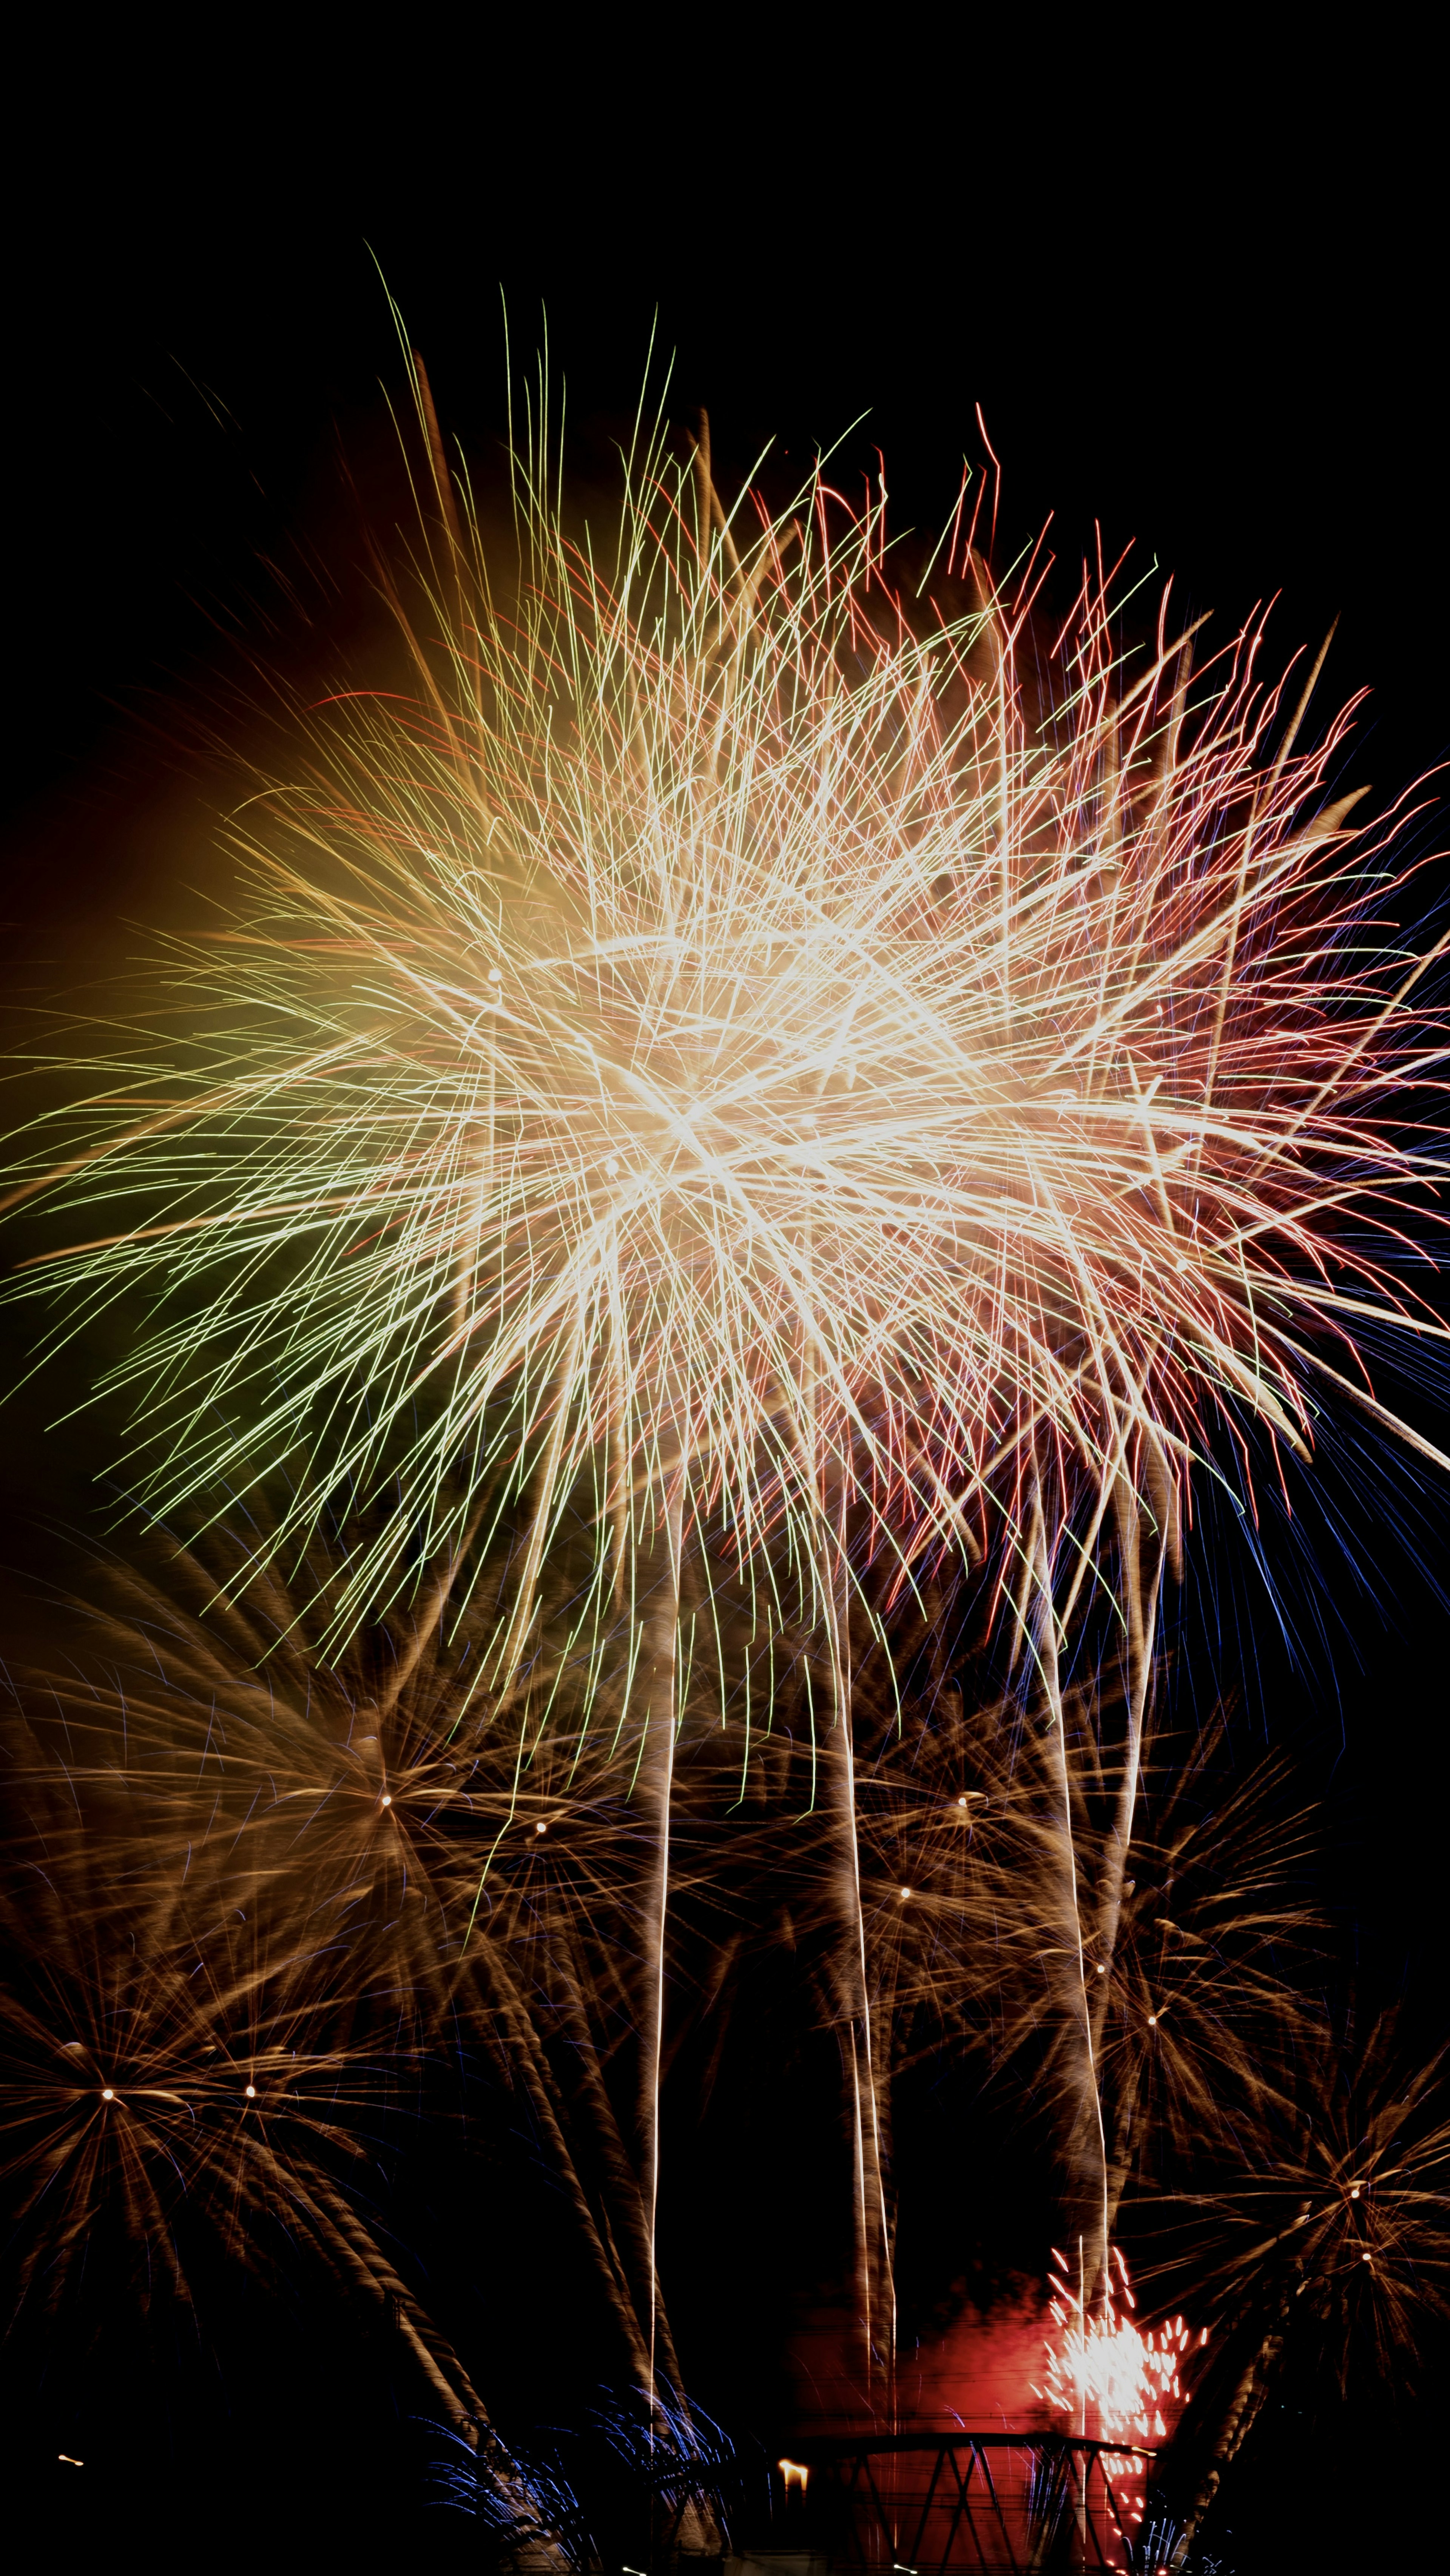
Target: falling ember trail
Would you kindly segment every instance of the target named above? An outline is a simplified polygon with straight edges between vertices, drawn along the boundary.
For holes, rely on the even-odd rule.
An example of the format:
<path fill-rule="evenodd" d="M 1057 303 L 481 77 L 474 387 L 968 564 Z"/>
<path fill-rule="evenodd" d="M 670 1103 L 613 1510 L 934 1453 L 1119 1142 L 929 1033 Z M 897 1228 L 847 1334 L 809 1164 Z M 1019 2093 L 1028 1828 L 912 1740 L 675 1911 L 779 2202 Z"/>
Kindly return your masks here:
<path fill-rule="evenodd" d="M 663 1470 L 655 1547 L 641 1559 L 646 1578 L 653 1577 L 653 1596 L 640 1605 L 643 1667 L 639 1775 L 649 1823 L 650 1863 L 645 1889 L 645 1988 L 640 2028 L 640 2114 L 641 2174 L 647 2236 L 649 2399 L 655 2406 L 661 2309 L 658 2269 L 658 2228 L 660 2169 L 660 2102 L 664 2044 L 671 1821 L 679 1715 L 678 1698 L 681 1548 L 688 1459 L 682 1445 Z"/>

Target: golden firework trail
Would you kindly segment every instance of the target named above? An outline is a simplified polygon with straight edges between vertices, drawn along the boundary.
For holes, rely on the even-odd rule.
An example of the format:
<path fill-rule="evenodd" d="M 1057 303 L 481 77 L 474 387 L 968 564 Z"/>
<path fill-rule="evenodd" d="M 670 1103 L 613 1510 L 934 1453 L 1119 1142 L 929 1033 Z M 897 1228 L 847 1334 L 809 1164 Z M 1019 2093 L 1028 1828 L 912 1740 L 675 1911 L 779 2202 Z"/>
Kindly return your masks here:
<path fill-rule="evenodd" d="M 897 595 L 879 486 L 853 506 L 821 467 L 785 509 L 717 493 L 705 430 L 679 444 L 640 414 L 609 534 L 567 519 L 543 390 L 512 451 L 517 566 L 488 560 L 466 470 L 450 463 L 416 362 L 418 536 L 406 560 L 379 568 L 413 672 L 408 693 L 342 692 L 299 714 L 300 750 L 286 774 L 260 777 L 230 823 L 244 891 L 213 939 L 169 950 L 170 1008 L 146 1047 L 94 1048 L 85 1098 L 26 1139 L 15 1184 L 65 1235 L 24 1266 L 19 1291 L 58 1301 L 60 1342 L 121 1299 L 136 1322 L 104 1388 L 132 1406 L 128 1481 L 153 1514 L 202 1509 L 287 1467 L 295 1498 L 256 1556 L 299 1551 L 340 1500 L 363 1532 L 334 1600 L 333 1642 L 416 1591 L 425 1570 L 524 1530 L 473 1690 L 472 1723 L 513 1732 L 520 1790 L 551 1715 L 539 1612 L 550 1555 L 590 1533 L 568 1652 L 598 1657 L 600 1722 L 627 1751 L 653 1838 L 637 2160 L 653 2208 L 674 1754 L 687 1685 L 710 1661 L 718 1569 L 753 1589 L 762 1626 L 806 1628 L 850 1990 L 860 2299 L 870 2341 L 890 2342 L 890 2260 L 856 1833 L 850 1608 L 873 1567 L 889 1597 L 970 1560 L 1057 1749 L 1061 1865 L 1084 2105 L 1098 2106 L 1104 1975 L 1117 1948 L 1164 1569 L 1179 1553 L 1199 1477 L 1237 1454 L 1244 1494 L 1312 1454 L 1322 1409 L 1346 1404 L 1445 1465 L 1373 1392 L 1363 1354 L 1445 1331 L 1402 1284 L 1404 1239 L 1438 1164 L 1394 1123 L 1407 1085 L 1437 1083 L 1444 1050 L 1420 1003 L 1427 968 L 1394 926 L 1406 874 L 1339 787 L 1352 710 L 1304 748 L 1316 663 L 1293 704 L 1262 676 L 1258 622 L 1198 670 L 1164 593 L 1150 642 L 1130 649 L 1110 573 L 1091 567 L 1055 634 L 1042 625 L 1040 561 L 996 581 L 959 506 L 937 552 L 939 608 Z M 1128 1686 L 1115 1825 L 1090 1920 L 1077 1870 L 1062 1689 L 1071 1639 L 1099 1588 L 1117 1605 Z"/>

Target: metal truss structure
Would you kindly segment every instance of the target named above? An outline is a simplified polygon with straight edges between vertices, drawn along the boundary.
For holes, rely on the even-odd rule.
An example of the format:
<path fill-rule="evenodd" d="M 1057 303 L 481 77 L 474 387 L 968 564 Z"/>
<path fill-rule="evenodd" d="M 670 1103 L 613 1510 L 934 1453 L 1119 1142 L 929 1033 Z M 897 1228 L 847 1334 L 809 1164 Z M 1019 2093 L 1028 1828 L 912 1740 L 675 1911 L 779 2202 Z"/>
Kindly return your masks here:
<path fill-rule="evenodd" d="M 809 2543 L 837 2566 L 872 2576 L 1042 2576 L 1112 2570 L 1114 2576 L 1156 2576 L 1156 2561 L 1143 2554 L 1145 2490 L 1153 2452 L 1058 2433 L 954 2432 L 937 2435 L 864 2435 L 813 2439 L 799 2445 L 802 2462 L 810 2465 Z"/>

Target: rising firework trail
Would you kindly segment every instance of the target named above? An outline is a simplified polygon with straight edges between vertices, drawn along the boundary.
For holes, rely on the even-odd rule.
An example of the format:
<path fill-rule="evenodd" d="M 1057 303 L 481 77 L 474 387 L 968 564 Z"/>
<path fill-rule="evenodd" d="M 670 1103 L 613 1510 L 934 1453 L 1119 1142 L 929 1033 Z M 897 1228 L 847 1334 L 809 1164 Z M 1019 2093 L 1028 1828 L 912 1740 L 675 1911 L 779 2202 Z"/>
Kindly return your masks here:
<path fill-rule="evenodd" d="M 1062 2007 L 1078 2032 L 1072 2155 L 1089 2299 L 1105 2277 L 1109 2188 L 1099 2064 L 1135 1823 L 1160 1592 L 1207 1474 L 1236 1480 L 1244 1503 L 1312 1451 L 1325 1408 L 1350 1406 L 1442 1468 L 1447 1462 L 1374 1394 L 1365 1355 L 1445 1334 L 1398 1275 L 1407 1229 L 1438 1164 L 1388 1122 L 1397 1088 L 1438 1082 L 1443 1049 L 1420 1004 L 1427 968 L 1392 926 L 1405 872 L 1339 787 L 1352 710 L 1308 743 L 1316 665 L 1288 693 L 1264 678 L 1257 622 L 1208 661 L 1163 594 L 1146 648 L 1126 643 L 1112 573 L 1092 567 L 1055 634 L 1041 624 L 1042 560 L 995 578 L 961 499 L 936 551 L 946 607 L 929 616 L 893 588 L 882 487 L 851 507 L 822 466 L 785 510 L 718 494 L 703 427 L 679 442 L 640 415 L 612 537 L 569 533 L 543 390 L 512 453 L 518 565 L 486 560 L 466 471 L 449 463 L 416 362 L 419 521 L 412 555 L 380 570 L 416 679 L 412 698 L 346 691 L 305 712 L 287 771 L 258 778 L 231 823 L 244 892 L 211 940 L 169 951 L 170 1012 L 144 1047 L 96 1038 L 83 1099 L 27 1137 L 14 1188 L 63 1232 L 22 1269 L 20 1292 L 58 1300 L 62 1343 L 121 1298 L 144 1306 L 104 1389 L 132 1405 L 128 1483 L 159 1516 L 288 1470 L 293 1498 L 254 1559 L 301 1550 L 343 1497 L 361 1535 L 330 1602 L 333 1644 L 413 1595 L 428 1569 L 525 1533 L 473 1684 L 474 1722 L 512 1740 L 519 1793 L 554 1715 L 539 1620 L 549 1561 L 580 1524 L 595 1534 L 556 1667 L 593 1661 L 599 1726 L 628 1748 L 655 1855 L 642 1906 L 638 2185 L 653 2212 L 675 1747 L 685 1684 L 715 1661 L 719 1568 L 752 1596 L 759 1629 L 809 1635 L 813 1732 L 833 1788 L 865 2345 L 890 2357 L 891 2263 L 855 1826 L 850 1614 L 969 1565 L 1058 1761 Z M 1115 1819 L 1091 1911 L 1077 1862 L 1063 1703 L 1067 1664 L 1100 1591 L 1115 1605 L 1127 1678 Z"/>

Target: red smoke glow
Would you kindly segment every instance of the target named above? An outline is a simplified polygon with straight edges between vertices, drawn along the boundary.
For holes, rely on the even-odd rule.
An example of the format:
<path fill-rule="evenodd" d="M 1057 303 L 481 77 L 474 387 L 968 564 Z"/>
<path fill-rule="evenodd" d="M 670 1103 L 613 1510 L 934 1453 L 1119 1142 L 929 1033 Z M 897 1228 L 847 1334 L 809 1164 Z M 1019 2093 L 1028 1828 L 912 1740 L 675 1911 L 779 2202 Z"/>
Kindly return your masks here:
<path fill-rule="evenodd" d="M 1113 2291 L 1083 2331 L 1081 2307 L 1065 2261 L 1058 2255 L 1045 2293 L 1029 2288 L 984 2312 L 970 2307 L 942 2334 L 898 2355 L 891 2421 L 868 2404 L 853 2363 L 856 2344 L 847 2320 L 818 2316 L 797 2335 L 793 2349 L 798 2423 L 811 2434 L 920 2434 L 924 2442 L 953 2431 L 1002 2435 L 1060 2432 L 1097 2442 L 1123 2441 L 1123 2453 L 1104 2455 L 1090 2476 L 1087 2504 L 1104 2565 L 1128 2567 L 1128 2545 L 1141 2526 L 1149 2453 L 1172 2435 L 1184 2401 L 1182 2371 L 1185 2355 L 1203 2341 L 1180 2315 L 1151 2330 L 1137 2325 L 1127 2267 L 1115 2250 Z M 927 2506 L 930 2460 L 889 2454 L 873 2458 L 874 2483 L 894 2532 L 897 2554 L 932 2556 L 938 2505 Z M 994 2510 L 1025 2535 L 1034 2457 L 1026 2448 L 991 2452 Z M 950 2480 L 940 2487 L 940 2515 L 946 2515 L 956 2491 Z"/>

